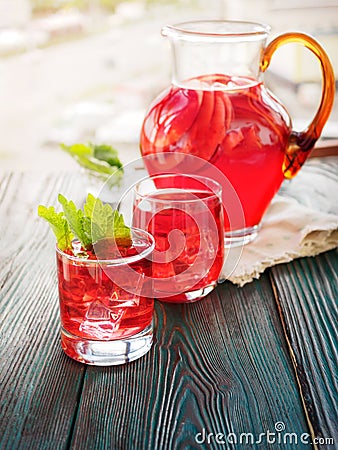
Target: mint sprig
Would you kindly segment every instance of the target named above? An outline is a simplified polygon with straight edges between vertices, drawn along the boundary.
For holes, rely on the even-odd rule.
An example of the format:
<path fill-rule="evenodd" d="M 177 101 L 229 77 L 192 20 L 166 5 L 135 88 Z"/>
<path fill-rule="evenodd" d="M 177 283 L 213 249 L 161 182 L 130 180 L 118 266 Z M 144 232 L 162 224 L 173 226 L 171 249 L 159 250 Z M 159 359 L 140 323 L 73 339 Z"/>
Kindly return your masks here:
<path fill-rule="evenodd" d="M 83 209 L 86 217 L 90 219 L 94 241 L 107 237 L 115 237 L 117 233 L 127 234 L 125 229 L 129 230 L 129 228 L 125 225 L 123 216 L 117 210 L 113 210 L 109 204 L 103 204 L 101 200 L 95 198 L 92 194 L 88 194 L 86 202 Z"/>
<path fill-rule="evenodd" d="M 89 170 L 105 176 L 110 176 L 110 184 L 117 183 L 123 175 L 123 166 L 118 156 L 118 151 L 112 147 L 105 144 L 100 145 L 90 144 L 92 143 L 86 144 L 77 143 L 69 146 L 61 143 L 61 148 L 71 156 L 83 167 Z"/>
<path fill-rule="evenodd" d="M 125 225 L 123 215 L 116 210 L 113 210 L 109 204 L 103 204 L 101 200 L 95 197 L 91 194 L 88 194 L 83 210 L 77 208 L 74 202 L 59 193 L 58 200 L 64 211 L 57 213 L 54 207 L 46 207 L 41 204 L 38 208 L 38 215 L 49 222 L 50 226 L 56 237 L 58 247 L 63 251 L 68 250 L 72 251 L 72 241 L 75 237 L 80 241 L 84 250 L 89 250 L 99 240 L 107 238 L 115 238 L 118 244 L 126 246 L 131 245 L 131 229 Z"/>
<path fill-rule="evenodd" d="M 42 205 L 38 205 L 38 215 L 42 218 L 49 222 L 50 226 L 56 237 L 58 246 L 62 250 L 71 249 L 71 243 L 74 237 L 69 225 L 62 212 L 58 213 L 54 210 L 56 209 L 52 206 L 48 207 L 48 208 Z"/>
<path fill-rule="evenodd" d="M 59 193 L 58 200 L 61 205 L 62 206 L 65 218 L 67 221 L 71 230 L 81 243 L 83 248 L 87 249 L 91 246 L 92 242 L 91 231 L 91 222 L 89 218 L 85 216 L 82 210 L 77 208 L 73 201 L 69 201 L 61 194 Z"/>

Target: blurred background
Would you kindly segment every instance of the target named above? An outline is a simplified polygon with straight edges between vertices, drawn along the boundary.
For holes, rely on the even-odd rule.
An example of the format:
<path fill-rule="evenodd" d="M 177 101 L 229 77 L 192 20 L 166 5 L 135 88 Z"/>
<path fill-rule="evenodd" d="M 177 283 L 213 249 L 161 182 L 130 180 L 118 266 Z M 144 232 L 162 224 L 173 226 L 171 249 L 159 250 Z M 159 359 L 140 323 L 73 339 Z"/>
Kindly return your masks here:
<path fill-rule="evenodd" d="M 338 1 L 331 0 L 209 0 L 0 0 L 0 170 L 28 170 L 49 171 L 74 168 L 76 163 L 58 147 L 61 142 L 68 144 L 79 142 L 107 143 L 116 147 L 123 164 L 140 157 L 138 143 L 142 119 L 150 101 L 170 83 L 171 65 L 169 43 L 159 34 L 163 25 L 194 19 L 243 19 L 267 23 L 272 26 L 271 38 L 285 31 L 301 31 L 311 34 L 323 45 L 330 57 L 337 76 L 338 70 Z M 309 122 L 317 108 L 321 89 L 321 75 L 318 63 L 309 51 L 295 44 L 290 44 L 276 52 L 265 79 L 268 86 L 285 104 L 293 120 L 296 129 L 300 129 Z M 338 109 L 336 100 L 330 119 L 323 132 L 323 137 L 327 139 L 338 138 Z"/>

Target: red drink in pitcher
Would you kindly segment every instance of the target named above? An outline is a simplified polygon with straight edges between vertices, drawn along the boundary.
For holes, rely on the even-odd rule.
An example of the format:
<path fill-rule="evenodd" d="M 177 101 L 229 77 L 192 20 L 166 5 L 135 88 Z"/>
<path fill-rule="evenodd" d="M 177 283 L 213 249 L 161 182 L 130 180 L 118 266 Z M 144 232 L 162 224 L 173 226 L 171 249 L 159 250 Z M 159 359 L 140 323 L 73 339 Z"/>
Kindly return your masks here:
<path fill-rule="evenodd" d="M 333 67 L 323 47 L 309 35 L 292 31 L 277 36 L 267 43 L 271 27 L 256 22 L 223 20 L 196 20 L 164 26 L 160 33 L 168 39 L 172 51 L 171 86 L 154 100 L 146 114 L 141 133 L 141 152 L 150 175 L 161 173 L 181 173 L 196 174 L 216 179 L 222 186 L 223 202 L 227 216 L 225 220 L 225 242 L 227 246 L 243 245 L 251 241 L 257 236 L 262 217 L 283 180 L 293 178 L 303 165 L 320 135 L 332 109 L 335 90 L 335 80 Z M 272 57 L 277 49 L 292 42 L 298 43 L 310 50 L 319 59 L 322 76 L 322 91 L 318 109 L 313 119 L 304 130 L 294 130 L 287 110 L 264 86 L 264 73 L 269 67 Z"/>
<path fill-rule="evenodd" d="M 141 147 L 143 156 L 161 153 L 171 153 L 178 152 L 198 156 L 219 169 L 227 178 L 235 189 L 243 209 L 246 229 L 257 225 L 283 180 L 282 166 L 285 152 L 290 133 L 288 116 L 284 108 L 268 94 L 262 83 L 248 78 L 214 74 L 198 77 L 187 81 L 184 88 L 173 85 L 153 102 L 144 120 L 141 136 Z M 196 174 L 216 177 L 209 172 L 210 165 L 196 167 Z M 151 174 L 155 168 L 145 158 L 146 165 Z M 223 197 L 225 205 L 227 192 L 223 190 Z M 229 225 L 225 219 L 225 229 L 229 230 Z"/>

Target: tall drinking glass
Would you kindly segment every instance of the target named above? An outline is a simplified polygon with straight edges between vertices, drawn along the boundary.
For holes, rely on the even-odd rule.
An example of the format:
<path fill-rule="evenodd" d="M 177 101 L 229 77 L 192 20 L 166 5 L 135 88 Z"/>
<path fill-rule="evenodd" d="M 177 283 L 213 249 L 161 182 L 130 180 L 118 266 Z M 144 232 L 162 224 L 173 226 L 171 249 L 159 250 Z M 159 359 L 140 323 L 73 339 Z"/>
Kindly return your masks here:
<path fill-rule="evenodd" d="M 224 254 L 224 228 L 223 224 L 222 191 L 221 186 L 215 181 L 209 178 L 181 174 L 167 174 L 144 178 L 134 188 L 133 226 L 149 231 L 155 238 L 155 249 L 152 255 L 152 270 L 153 296 L 165 302 L 180 303 L 193 302 L 200 299 L 213 290 L 216 285 L 222 267 Z"/>

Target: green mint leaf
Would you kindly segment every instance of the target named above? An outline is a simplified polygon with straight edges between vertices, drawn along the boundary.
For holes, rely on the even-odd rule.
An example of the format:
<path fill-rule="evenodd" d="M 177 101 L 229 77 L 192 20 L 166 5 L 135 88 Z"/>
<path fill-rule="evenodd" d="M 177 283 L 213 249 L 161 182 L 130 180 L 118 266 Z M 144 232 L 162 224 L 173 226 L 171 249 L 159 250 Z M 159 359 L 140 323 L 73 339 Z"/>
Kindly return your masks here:
<path fill-rule="evenodd" d="M 58 213 L 54 210 L 56 209 L 52 206 L 48 208 L 42 205 L 38 205 L 38 215 L 42 218 L 46 220 L 50 224 L 51 228 L 55 235 L 59 249 L 63 251 L 68 249 L 72 249 L 71 243 L 74 236 L 73 235 L 70 229 L 67 221 L 62 212 Z"/>
<path fill-rule="evenodd" d="M 61 148 L 72 156 L 80 156 L 87 155 L 92 156 L 93 154 L 93 150 L 90 146 L 83 144 L 74 144 L 70 146 L 64 145 L 66 144 L 61 144 Z"/>
<path fill-rule="evenodd" d="M 117 150 L 108 145 L 93 145 L 94 157 L 99 160 L 107 162 L 110 166 L 114 166 L 118 168 L 122 168 L 122 164 L 118 156 L 118 154 Z"/>
<path fill-rule="evenodd" d="M 99 198 L 95 198 L 92 194 L 88 194 L 84 208 L 84 212 L 86 217 L 90 218 L 92 226 L 92 234 L 93 242 L 109 237 L 113 237 L 116 239 L 124 239 L 124 245 L 131 245 L 131 229 L 125 225 L 123 215 L 117 211 L 112 209 L 112 207 L 108 204 L 103 204 Z"/>
<path fill-rule="evenodd" d="M 108 225 L 106 236 L 109 237 L 114 237 L 118 245 L 127 246 L 131 245 L 132 241 L 131 232 L 130 228 L 125 225 L 123 215 L 118 212 L 119 211 L 114 210 L 112 216 L 113 217 L 109 216 Z"/>
<path fill-rule="evenodd" d="M 68 146 L 64 144 L 61 144 L 61 148 L 74 158 L 81 166 L 89 170 L 105 176 L 109 176 L 110 185 L 116 184 L 120 180 L 123 175 L 123 171 L 122 164 L 118 157 L 118 152 L 109 145 L 75 144 Z"/>
<path fill-rule="evenodd" d="M 111 209 L 109 204 L 107 209 L 102 203 L 102 202 L 95 198 L 92 194 L 88 194 L 86 201 L 83 208 L 84 214 L 90 223 L 91 229 L 92 242 L 95 242 L 105 237 L 107 229 L 108 217 L 111 213 Z"/>
<path fill-rule="evenodd" d="M 68 223 L 70 228 L 82 244 L 83 248 L 86 249 L 90 248 L 92 243 L 91 232 L 91 225 L 85 217 L 83 211 L 77 208 L 73 201 L 69 201 L 61 194 L 58 195 L 58 200 L 61 205 L 63 209 L 64 215 Z"/>
<path fill-rule="evenodd" d="M 62 194 L 58 194 L 58 200 L 62 207 L 63 212 L 57 213 L 54 207 L 46 207 L 41 204 L 38 208 L 38 215 L 48 221 L 56 237 L 58 246 L 60 250 L 73 250 L 72 245 L 72 240 L 76 237 L 81 243 L 84 250 L 91 249 L 93 244 L 101 240 L 108 238 L 114 238 L 118 245 L 127 246 L 132 245 L 131 229 L 125 225 L 122 214 L 115 210 L 108 204 L 103 204 L 101 200 L 90 194 L 88 194 L 83 210 L 77 208 L 73 201 L 69 201 Z"/>
<path fill-rule="evenodd" d="M 105 175 L 110 176 L 114 174 L 116 175 L 116 179 L 119 180 L 121 176 L 121 170 L 114 166 L 110 166 L 107 162 L 102 161 L 89 157 L 82 155 L 80 155 L 76 157 L 78 163 L 85 168 L 92 171 Z"/>
<path fill-rule="evenodd" d="M 131 245 L 132 244 L 132 240 L 130 228 L 126 227 L 122 227 L 124 228 L 116 228 L 114 232 L 113 237 L 118 245 L 123 247 L 127 247 Z"/>

